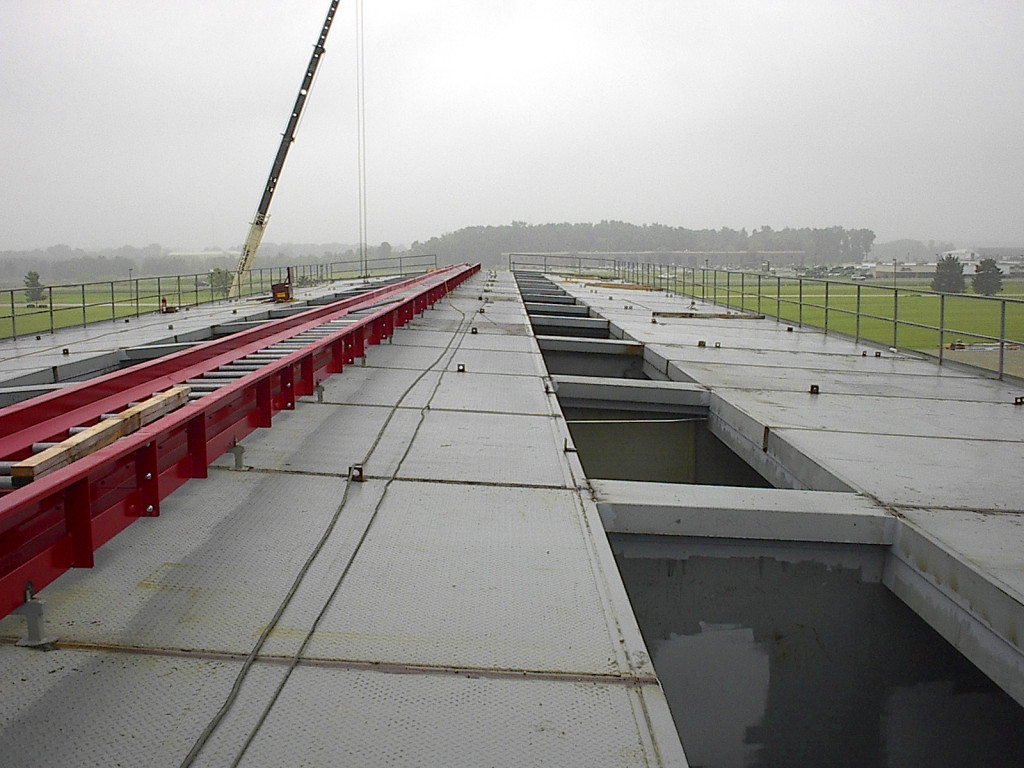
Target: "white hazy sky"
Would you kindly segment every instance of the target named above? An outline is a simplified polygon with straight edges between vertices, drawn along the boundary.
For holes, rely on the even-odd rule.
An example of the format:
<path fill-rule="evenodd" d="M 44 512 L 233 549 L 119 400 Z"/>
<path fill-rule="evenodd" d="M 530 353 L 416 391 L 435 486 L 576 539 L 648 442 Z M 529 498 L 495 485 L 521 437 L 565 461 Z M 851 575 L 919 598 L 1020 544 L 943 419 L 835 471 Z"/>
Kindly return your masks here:
<path fill-rule="evenodd" d="M 368 241 L 407 243 L 470 225 L 613 219 L 695 228 L 840 225 L 875 229 L 880 241 L 904 237 L 982 244 L 1024 244 L 1024 2 L 907 0 L 730 2 L 725 0 L 365 0 Z M 77 247 L 159 244 L 177 249 L 235 245 L 243 241 L 329 2 L 318 0 L 0 0 L 0 251 L 64 243 Z M 358 242 L 354 1 L 341 3 L 317 81 L 272 204 L 267 240 L 278 242 Z"/>

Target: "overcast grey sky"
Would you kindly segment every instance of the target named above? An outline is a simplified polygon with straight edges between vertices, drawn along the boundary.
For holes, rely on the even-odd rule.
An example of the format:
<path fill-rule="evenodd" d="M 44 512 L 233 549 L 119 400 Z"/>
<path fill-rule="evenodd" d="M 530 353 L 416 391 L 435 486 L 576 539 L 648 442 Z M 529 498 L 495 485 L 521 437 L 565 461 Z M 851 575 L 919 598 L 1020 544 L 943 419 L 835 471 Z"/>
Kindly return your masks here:
<path fill-rule="evenodd" d="M 468 225 L 613 219 L 696 228 L 833 225 L 873 228 L 881 241 L 904 237 L 982 244 L 1024 244 L 1024 2 L 841 1 L 773 2 L 645 0 L 365 0 L 368 241 L 406 244 Z M 313 0 L 0 0 L 0 251 L 66 243 L 79 248 L 160 243 L 173 249 L 236 245 L 243 241 L 329 1 Z M 320 73 L 274 199 L 267 240 L 279 242 L 358 242 L 354 1 L 344 0 L 336 17 Z"/>

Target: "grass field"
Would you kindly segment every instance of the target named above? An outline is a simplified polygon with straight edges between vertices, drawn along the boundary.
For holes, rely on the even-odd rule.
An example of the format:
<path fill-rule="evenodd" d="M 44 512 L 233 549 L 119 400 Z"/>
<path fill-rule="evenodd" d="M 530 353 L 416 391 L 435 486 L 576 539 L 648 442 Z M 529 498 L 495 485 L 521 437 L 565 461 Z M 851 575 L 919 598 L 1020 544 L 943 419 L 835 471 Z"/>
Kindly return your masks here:
<path fill-rule="evenodd" d="M 821 328 L 878 343 L 934 353 L 940 346 L 939 325 L 946 329 L 940 340 L 945 346 L 960 341 L 966 344 L 992 344 L 998 341 L 1005 311 L 1005 339 L 1015 344 L 1024 344 L 1024 283 L 1005 281 L 1003 293 L 992 299 L 971 294 L 941 295 L 927 292 L 927 282 L 913 288 L 902 284 L 894 291 L 891 285 L 831 283 L 804 280 L 802 285 L 795 279 L 762 279 L 759 295 L 756 276 L 745 276 L 741 284 L 736 274 L 730 274 L 727 287 L 724 274 L 718 274 L 717 283 L 686 285 L 686 293 L 699 298 L 706 294 L 707 300 L 738 309 L 764 314 L 803 325 Z"/>
<path fill-rule="evenodd" d="M 172 278 L 146 279 L 68 286 L 44 287 L 42 300 L 30 301 L 26 290 L 22 289 L 0 293 L 0 338 L 29 335 L 105 320 L 109 321 L 156 311 L 160 308 L 162 297 L 172 306 L 192 306 L 223 298 L 222 294 L 215 293 L 209 285 L 201 285 L 195 279 L 190 283 L 180 282 Z"/>
<path fill-rule="evenodd" d="M 163 298 L 171 306 L 182 307 L 193 306 L 223 299 L 224 294 L 213 289 L 204 274 L 119 280 L 60 286 L 44 286 L 41 300 L 30 301 L 27 288 L 0 291 L 0 339 L 27 336 L 95 322 L 117 320 L 159 310 Z M 436 256 L 396 257 L 384 260 L 371 260 L 361 266 L 358 262 L 338 262 L 328 265 L 308 265 L 293 268 L 296 287 L 326 281 L 422 272 L 436 267 Z M 251 271 L 242 291 L 242 296 L 265 295 L 270 291 L 272 282 L 285 280 L 286 269 L 277 267 Z"/>

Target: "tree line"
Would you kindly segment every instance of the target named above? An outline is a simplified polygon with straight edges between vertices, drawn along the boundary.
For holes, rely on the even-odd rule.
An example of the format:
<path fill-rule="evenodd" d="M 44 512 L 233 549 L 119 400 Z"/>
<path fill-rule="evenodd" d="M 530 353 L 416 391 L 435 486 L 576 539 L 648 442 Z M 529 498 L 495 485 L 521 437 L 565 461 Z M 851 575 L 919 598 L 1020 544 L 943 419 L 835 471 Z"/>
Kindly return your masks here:
<path fill-rule="evenodd" d="M 219 250 L 193 253 L 175 253 L 157 244 L 143 247 L 123 246 L 119 248 L 91 250 L 60 245 L 25 251 L 0 251 L 0 289 L 20 288 L 21 276 L 34 271 L 46 285 L 112 280 L 182 274 L 204 274 L 214 270 L 234 271 L 240 255 Z M 323 263 L 358 259 L 357 246 L 334 244 L 285 244 L 265 243 L 259 252 L 256 267 L 279 267 L 310 263 Z M 390 253 L 390 246 L 385 243 L 380 246 L 370 248 L 372 258 L 383 252 Z"/>
<path fill-rule="evenodd" d="M 532 225 L 517 221 L 508 225 L 467 227 L 423 242 L 413 242 L 412 250 L 437 254 L 440 262 L 480 261 L 487 266 L 499 264 L 502 254 L 520 252 L 618 253 L 639 252 L 694 252 L 693 263 L 703 263 L 703 253 L 720 253 L 719 265 L 724 266 L 730 252 L 743 263 L 757 262 L 761 253 L 775 251 L 789 252 L 796 263 L 834 263 L 863 261 L 870 252 L 876 235 L 869 229 L 846 229 L 840 226 L 775 230 L 767 226 L 750 232 L 728 228 L 695 230 L 657 224 L 637 225 L 619 221 L 605 221 L 597 223 L 555 223 Z"/>
<path fill-rule="evenodd" d="M 405 253 L 437 255 L 439 263 L 480 262 L 489 266 L 499 265 L 505 252 L 694 252 L 723 254 L 711 260 L 719 266 L 758 266 L 764 252 L 786 251 L 786 263 L 824 264 L 863 261 L 871 251 L 876 234 L 869 229 L 847 229 L 842 227 L 773 229 L 767 226 L 751 231 L 729 228 L 696 230 L 657 224 L 638 225 L 607 220 L 596 223 L 552 223 L 532 225 L 517 220 L 509 225 L 468 227 L 420 242 L 413 242 L 408 250 L 394 248 L 387 242 L 369 248 L 370 259 Z M 16 287 L 16 277 L 35 270 L 46 284 L 207 272 L 215 269 L 234 270 L 237 256 L 221 252 L 177 254 L 155 243 L 143 247 L 127 246 L 109 249 L 87 250 L 61 245 L 29 251 L 0 251 L 3 287 Z M 257 257 L 257 266 L 264 267 L 358 259 L 358 246 L 345 244 L 264 244 Z M 694 256 L 694 264 L 703 263 L 704 256 Z"/>

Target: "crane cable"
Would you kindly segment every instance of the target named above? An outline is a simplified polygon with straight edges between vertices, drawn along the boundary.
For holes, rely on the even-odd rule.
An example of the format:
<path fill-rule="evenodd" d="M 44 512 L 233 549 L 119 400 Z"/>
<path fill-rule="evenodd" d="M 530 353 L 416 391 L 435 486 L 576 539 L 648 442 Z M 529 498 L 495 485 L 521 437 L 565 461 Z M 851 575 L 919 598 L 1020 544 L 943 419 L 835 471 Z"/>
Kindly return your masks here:
<path fill-rule="evenodd" d="M 356 14 L 356 61 L 357 97 L 357 125 L 358 183 L 359 199 L 358 203 L 359 213 L 359 243 L 360 269 L 364 278 L 368 277 L 367 246 L 368 233 L 367 228 L 366 167 L 365 84 L 364 28 L 363 0 L 357 0 L 355 4 Z"/>

